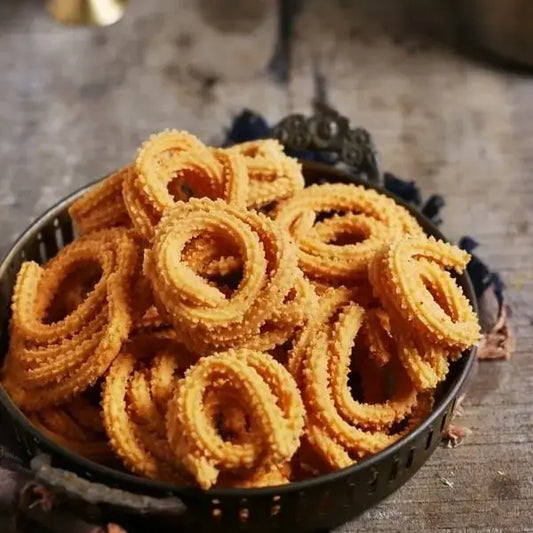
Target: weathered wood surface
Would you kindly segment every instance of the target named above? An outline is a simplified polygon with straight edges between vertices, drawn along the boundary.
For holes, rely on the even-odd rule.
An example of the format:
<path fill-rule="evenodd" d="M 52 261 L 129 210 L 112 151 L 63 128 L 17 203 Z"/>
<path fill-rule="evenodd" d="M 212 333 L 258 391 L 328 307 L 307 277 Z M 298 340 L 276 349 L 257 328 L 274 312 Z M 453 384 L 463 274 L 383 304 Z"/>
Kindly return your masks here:
<path fill-rule="evenodd" d="M 274 120 L 294 110 L 310 112 L 312 98 L 324 93 L 330 103 L 374 134 L 385 168 L 417 180 L 426 194 L 441 192 L 446 198 L 444 233 L 455 239 L 468 232 L 483 244 L 478 253 L 505 277 L 518 343 L 513 361 L 481 364 L 465 404 L 464 423 L 473 433 L 459 449 L 439 449 L 425 467 L 391 498 L 338 531 L 520 531 L 533 530 L 533 264 L 533 76 L 505 71 L 456 53 L 453 48 L 453 14 L 436 2 L 305 1 L 297 18 L 289 82 L 281 85 L 267 69 L 277 40 L 275 4 L 266 0 L 227 2 L 221 0 L 132 2 L 123 21 L 108 29 L 58 27 L 44 12 L 42 1 L 12 0 L 0 3 L 0 222 L 2 229 L 0 248 L 3 253 L 30 220 L 65 194 L 127 162 L 138 143 L 152 131 L 171 126 L 192 130 L 207 141 L 216 142 L 235 113 L 247 106 Z M 428 33 L 440 36 L 436 43 L 423 36 Z M 443 484 L 441 478 L 448 479 L 454 487 Z"/>

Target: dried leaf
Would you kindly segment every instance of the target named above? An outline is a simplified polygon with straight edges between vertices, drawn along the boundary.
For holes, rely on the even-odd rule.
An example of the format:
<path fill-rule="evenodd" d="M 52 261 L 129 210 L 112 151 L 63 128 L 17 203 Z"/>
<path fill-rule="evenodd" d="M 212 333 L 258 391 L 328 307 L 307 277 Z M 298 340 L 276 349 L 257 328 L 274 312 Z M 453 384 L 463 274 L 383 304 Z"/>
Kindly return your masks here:
<path fill-rule="evenodd" d="M 508 320 L 508 308 L 504 305 L 497 321 L 491 330 L 484 334 L 478 346 L 478 350 L 477 354 L 479 359 L 484 360 L 489 360 L 510 359 L 515 346 L 515 339 Z"/>
<path fill-rule="evenodd" d="M 471 430 L 467 427 L 451 424 L 450 423 L 447 429 L 443 436 L 443 441 L 445 446 L 449 448 L 454 448 L 460 446 L 468 435 L 471 434 Z"/>

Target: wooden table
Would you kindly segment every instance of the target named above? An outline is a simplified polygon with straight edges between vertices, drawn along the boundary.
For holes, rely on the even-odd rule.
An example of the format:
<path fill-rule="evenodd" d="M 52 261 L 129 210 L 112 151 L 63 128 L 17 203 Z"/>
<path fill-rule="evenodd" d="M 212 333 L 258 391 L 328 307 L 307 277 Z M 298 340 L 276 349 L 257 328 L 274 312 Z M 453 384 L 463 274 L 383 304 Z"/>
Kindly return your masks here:
<path fill-rule="evenodd" d="M 512 362 L 482 363 L 465 404 L 464 424 L 473 431 L 462 447 L 438 450 L 424 468 L 395 495 L 338 531 L 524 531 L 533 529 L 533 359 L 530 352 L 533 339 L 533 76 L 504 71 L 454 52 L 453 17 L 442 2 L 340 2 L 306 0 L 297 18 L 288 83 L 279 83 L 268 68 L 277 39 L 275 6 L 267 0 L 240 0 L 229 4 L 221 0 L 182 1 L 164 0 L 131 3 L 124 20 L 111 28 L 67 28 L 56 25 L 44 12 L 42 2 L 11 0 L 0 4 L 0 199 L 1 249 L 3 253 L 30 220 L 67 193 L 129 161 L 136 147 L 149 133 L 169 126 L 191 130 L 207 141 L 217 143 L 233 115 L 245 107 L 255 109 L 273 121 L 292 111 L 310 112 L 313 97 L 323 98 L 372 132 L 379 147 L 384 168 L 417 181 L 425 194 L 442 193 L 447 199 L 444 230 L 453 240 L 468 232 L 482 242 L 479 255 L 504 276 L 518 344 Z M 436 41 L 423 36 L 428 33 L 438 37 Z"/>

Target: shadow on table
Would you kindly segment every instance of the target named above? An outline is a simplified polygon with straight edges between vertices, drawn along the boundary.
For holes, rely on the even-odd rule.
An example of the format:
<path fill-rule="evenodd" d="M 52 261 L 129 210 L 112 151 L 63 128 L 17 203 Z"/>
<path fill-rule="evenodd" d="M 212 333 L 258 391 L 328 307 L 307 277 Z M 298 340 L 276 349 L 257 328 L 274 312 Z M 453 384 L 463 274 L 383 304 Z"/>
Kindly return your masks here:
<path fill-rule="evenodd" d="M 23 17 L 28 16 L 32 14 L 36 14 L 45 10 L 45 0 L 2 0 L 0 3 L 0 31 L 4 31 L 9 28 L 9 25 Z"/>
<path fill-rule="evenodd" d="M 316 0 L 314 5 L 318 12 L 337 12 L 339 19 L 334 21 L 340 28 L 345 27 L 354 42 L 361 41 L 367 44 L 378 38 L 386 36 L 395 44 L 403 46 L 411 52 L 416 53 L 430 47 L 442 47 L 475 61 L 484 63 L 495 68 L 517 71 L 521 73 L 533 73 L 533 68 L 522 65 L 515 61 L 497 56 L 481 46 L 483 17 L 475 16 L 484 13 L 478 6 L 483 4 L 472 0 L 348 0 L 340 1 L 339 9 L 333 10 L 328 0 Z M 306 9 L 305 0 L 302 7 Z M 486 5 L 487 9 L 492 2 Z M 295 0 L 284 0 L 290 2 Z"/>

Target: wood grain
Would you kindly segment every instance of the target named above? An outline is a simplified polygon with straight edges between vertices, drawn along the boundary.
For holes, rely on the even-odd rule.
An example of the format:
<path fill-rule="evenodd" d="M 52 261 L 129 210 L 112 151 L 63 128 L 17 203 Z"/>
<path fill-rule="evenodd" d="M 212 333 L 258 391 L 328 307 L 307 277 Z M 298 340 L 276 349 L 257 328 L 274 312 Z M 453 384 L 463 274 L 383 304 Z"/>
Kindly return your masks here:
<path fill-rule="evenodd" d="M 458 52 L 455 14 L 447 2 L 330 1 L 306 0 L 297 18 L 289 84 L 280 86 L 267 70 L 276 42 L 276 11 L 273 3 L 259 0 L 253 9 L 238 1 L 231 11 L 218 2 L 184 0 L 149 2 L 131 2 L 124 20 L 108 29 L 58 27 L 44 12 L 42 2 L 8 1 L 0 4 L 0 159 L 1 167 L 0 194 L 1 252 L 5 251 L 30 220 L 67 193 L 129 161 L 140 141 L 153 131 L 170 126 L 192 130 L 208 142 L 217 142 L 235 113 L 248 106 L 274 121 L 291 111 L 309 111 L 319 88 L 332 105 L 372 132 L 380 149 L 383 167 L 419 183 L 425 195 L 439 192 L 447 198 L 443 229 L 452 239 L 468 233 L 480 241 L 479 255 L 503 275 L 518 341 L 513 361 L 482 363 L 465 402 L 464 424 L 473 430 L 463 446 L 455 449 L 439 449 L 419 473 L 389 499 L 338 531 L 533 531 L 533 271 L 533 76 L 501 69 Z"/>

